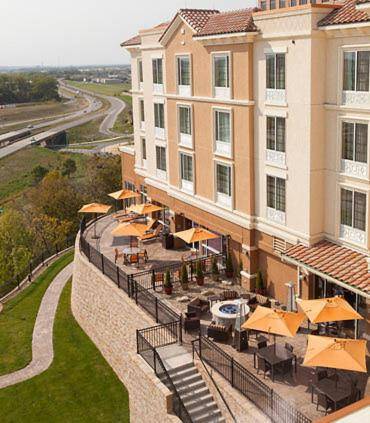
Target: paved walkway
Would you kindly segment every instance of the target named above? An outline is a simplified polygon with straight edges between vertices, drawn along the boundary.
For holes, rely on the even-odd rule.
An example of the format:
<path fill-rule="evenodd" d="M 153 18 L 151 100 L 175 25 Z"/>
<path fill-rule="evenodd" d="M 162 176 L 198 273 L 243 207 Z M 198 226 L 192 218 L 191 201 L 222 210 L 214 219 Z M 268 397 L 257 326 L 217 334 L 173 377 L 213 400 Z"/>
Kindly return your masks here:
<path fill-rule="evenodd" d="M 0 389 L 19 383 L 32 378 L 40 374 L 49 368 L 54 358 L 53 341 L 53 328 L 55 316 L 61 293 L 67 282 L 72 275 L 73 269 L 73 263 L 71 263 L 58 274 L 47 289 L 43 297 L 37 316 L 33 333 L 32 346 L 32 360 L 27 366 L 22 369 L 0 377 Z"/>

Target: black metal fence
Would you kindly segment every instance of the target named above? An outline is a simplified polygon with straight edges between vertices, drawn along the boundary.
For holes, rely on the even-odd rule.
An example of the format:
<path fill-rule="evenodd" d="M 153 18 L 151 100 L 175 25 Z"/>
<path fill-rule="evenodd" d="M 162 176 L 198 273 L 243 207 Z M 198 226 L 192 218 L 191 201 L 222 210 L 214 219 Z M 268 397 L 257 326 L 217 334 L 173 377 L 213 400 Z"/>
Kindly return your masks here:
<path fill-rule="evenodd" d="M 50 257 L 57 255 L 61 252 L 70 247 L 74 245 L 75 239 L 75 235 L 69 237 L 63 242 L 49 247 L 44 249 L 41 253 L 33 257 L 20 273 L 10 280 L 0 284 L 0 298 L 4 297 L 14 289 L 18 287 L 19 289 L 22 282 L 26 277 L 30 283 L 32 281 L 36 270 L 40 265 L 44 266 Z"/>
<path fill-rule="evenodd" d="M 161 325 L 137 331 L 137 351 L 142 357 L 151 367 L 160 380 L 172 393 L 172 409 L 175 415 L 178 416 L 181 421 L 187 423 L 193 423 L 170 376 L 156 348 L 176 343 L 173 333 L 177 329 L 176 322 L 164 325 Z"/>
<path fill-rule="evenodd" d="M 197 352 L 200 358 L 225 378 L 234 388 L 238 390 L 253 403 L 274 422 L 279 423 L 309 423 L 312 421 L 294 408 L 291 404 L 281 397 L 272 389 L 265 384 L 229 355 L 208 338 L 201 336 L 200 338 L 193 341 L 193 347 Z"/>

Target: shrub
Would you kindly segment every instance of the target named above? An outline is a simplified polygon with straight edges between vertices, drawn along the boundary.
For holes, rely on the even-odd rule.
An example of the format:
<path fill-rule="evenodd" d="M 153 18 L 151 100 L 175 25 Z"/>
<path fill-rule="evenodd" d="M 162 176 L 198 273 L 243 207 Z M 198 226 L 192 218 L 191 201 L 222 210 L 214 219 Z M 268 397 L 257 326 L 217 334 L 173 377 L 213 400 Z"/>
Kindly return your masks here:
<path fill-rule="evenodd" d="M 173 287 L 172 283 L 170 270 L 167 267 L 165 274 L 164 282 L 164 286 L 167 288 L 171 288 Z"/>
<path fill-rule="evenodd" d="M 234 271 L 232 259 L 230 252 L 228 252 L 226 259 L 226 264 L 225 269 L 227 274 L 231 274 L 230 275 L 234 273 Z"/>
<path fill-rule="evenodd" d="M 219 270 L 217 262 L 217 259 L 214 255 L 212 258 L 211 269 L 212 275 L 219 275 Z"/>
<path fill-rule="evenodd" d="M 185 263 L 183 263 L 181 269 L 181 274 L 180 279 L 181 285 L 187 285 L 188 283 L 188 274 L 187 267 Z"/>
<path fill-rule="evenodd" d="M 202 278 L 204 277 L 202 264 L 200 260 L 199 259 L 196 263 L 196 277 L 198 278 Z"/>
<path fill-rule="evenodd" d="M 255 287 L 257 292 L 258 291 L 262 291 L 264 288 L 264 284 L 262 274 L 260 270 L 257 273 Z"/>

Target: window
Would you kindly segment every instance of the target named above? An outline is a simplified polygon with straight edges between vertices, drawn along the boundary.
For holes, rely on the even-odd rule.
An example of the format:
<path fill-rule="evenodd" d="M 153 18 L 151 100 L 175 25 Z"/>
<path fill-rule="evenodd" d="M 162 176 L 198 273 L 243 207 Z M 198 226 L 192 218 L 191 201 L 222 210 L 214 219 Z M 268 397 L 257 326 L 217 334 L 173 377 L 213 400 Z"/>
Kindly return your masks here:
<path fill-rule="evenodd" d="M 146 203 L 147 201 L 147 187 L 144 185 L 140 185 L 141 202 L 142 203 Z"/>
<path fill-rule="evenodd" d="M 267 149 L 281 152 L 285 152 L 285 118 L 279 117 L 275 117 L 267 116 L 267 126 L 266 130 L 267 136 Z"/>
<path fill-rule="evenodd" d="M 356 162 L 367 163 L 367 156 L 368 134 L 368 124 L 344 122 L 342 124 L 342 158 L 346 160 L 350 160 Z"/>
<path fill-rule="evenodd" d="M 357 191 L 346 189 L 341 189 L 341 225 L 356 229 L 364 232 L 366 229 L 366 194 Z"/>
<path fill-rule="evenodd" d="M 141 129 L 144 130 L 145 128 L 145 114 L 144 101 L 145 100 L 141 99 L 139 100 L 140 114 Z"/>
<path fill-rule="evenodd" d="M 271 176 L 267 175 L 267 207 L 283 212 L 285 212 L 285 180 L 281 178 Z"/>
<path fill-rule="evenodd" d="M 216 201 L 220 204 L 229 208 L 231 207 L 232 203 L 231 204 L 232 192 L 232 182 L 231 167 L 228 165 L 216 163 Z"/>
<path fill-rule="evenodd" d="M 191 112 L 191 107 L 189 106 L 179 106 L 178 110 L 179 114 L 179 124 L 180 140 L 180 144 L 187 147 L 191 148 L 192 146 L 192 135 Z"/>
<path fill-rule="evenodd" d="M 181 86 L 190 86 L 191 82 L 190 67 L 190 58 L 187 56 L 182 56 L 177 58 L 177 63 L 178 85 Z"/>
<path fill-rule="evenodd" d="M 139 80 L 140 88 L 142 87 L 141 85 L 143 82 L 143 64 L 141 59 L 139 59 L 138 62 L 138 76 Z"/>
<path fill-rule="evenodd" d="M 286 0 L 279 0 L 279 8 L 285 8 L 286 6 Z"/>
<path fill-rule="evenodd" d="M 231 113 L 228 111 L 222 111 L 216 110 L 214 115 L 215 121 L 215 129 L 216 153 L 225 155 L 230 156 L 231 154 Z"/>
<path fill-rule="evenodd" d="M 162 60 L 161 58 L 157 58 L 152 60 L 153 79 L 153 83 L 156 84 L 162 85 L 163 83 L 163 67 Z"/>
<path fill-rule="evenodd" d="M 217 97 L 223 97 L 230 98 L 230 61 L 229 54 L 215 54 L 213 57 L 213 68 L 214 76 L 213 74 L 214 88 L 214 95 Z"/>
<path fill-rule="evenodd" d="M 267 89 L 274 89 L 285 90 L 285 53 L 270 53 L 266 55 L 266 85 Z"/>
<path fill-rule="evenodd" d="M 270 9 L 275 9 L 276 7 L 276 0 L 270 0 Z"/>
<path fill-rule="evenodd" d="M 190 155 L 184 153 L 180 153 L 180 167 L 181 187 L 186 191 L 193 192 L 193 157 Z"/>
<path fill-rule="evenodd" d="M 261 0 L 260 4 L 260 8 L 263 10 L 266 10 L 266 0 Z"/>
<path fill-rule="evenodd" d="M 166 178 L 166 148 L 164 147 L 156 146 L 156 162 L 157 176 L 158 176 L 162 178 Z"/>
<path fill-rule="evenodd" d="M 369 92 L 370 65 L 370 51 L 361 51 L 353 52 L 355 51 L 348 52 L 344 52 L 343 73 L 343 91 L 352 91 Z"/>
<path fill-rule="evenodd" d="M 291 0 L 290 5 L 292 6 L 296 6 L 297 5 L 297 1 L 295 0 Z"/>
<path fill-rule="evenodd" d="M 155 122 L 155 127 L 158 128 L 164 128 L 164 104 L 160 103 L 156 103 L 154 104 Z"/>
<path fill-rule="evenodd" d="M 143 138 L 141 140 L 141 147 L 142 165 L 144 167 L 146 167 L 147 154 L 146 147 L 146 140 L 147 139 Z"/>

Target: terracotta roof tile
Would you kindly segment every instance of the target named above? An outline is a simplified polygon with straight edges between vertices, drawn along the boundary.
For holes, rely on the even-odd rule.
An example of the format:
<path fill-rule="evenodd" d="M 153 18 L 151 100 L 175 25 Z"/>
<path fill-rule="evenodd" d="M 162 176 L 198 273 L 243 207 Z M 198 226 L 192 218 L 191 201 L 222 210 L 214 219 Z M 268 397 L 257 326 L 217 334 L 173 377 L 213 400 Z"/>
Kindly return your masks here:
<path fill-rule="evenodd" d="M 356 3 L 360 2 L 357 0 L 348 0 L 339 8 L 335 9 L 331 12 L 324 18 L 318 22 L 318 26 L 325 26 L 334 25 L 355 23 L 364 22 L 370 22 L 370 15 L 365 11 L 356 9 Z M 364 4 L 368 1 L 363 1 Z"/>
<path fill-rule="evenodd" d="M 220 13 L 218 10 L 208 9 L 182 9 L 177 13 L 198 33 L 206 24 L 211 16 Z"/>
<path fill-rule="evenodd" d="M 367 256 L 361 253 L 328 241 L 322 241 L 310 247 L 306 247 L 301 244 L 293 246 L 286 251 L 285 256 L 317 270 L 337 280 L 357 288 L 367 293 L 370 293 L 370 274 L 368 271 Z"/>
<path fill-rule="evenodd" d="M 202 29 L 199 30 L 197 36 L 213 35 L 239 32 L 256 31 L 257 29 L 255 25 L 254 25 L 252 13 L 258 9 L 247 8 L 249 9 L 245 9 L 232 11 L 211 15 L 205 24 Z"/>
<path fill-rule="evenodd" d="M 137 35 L 121 43 L 122 48 L 123 47 L 127 46 L 140 45 L 141 43 L 141 39 L 139 35 Z"/>

